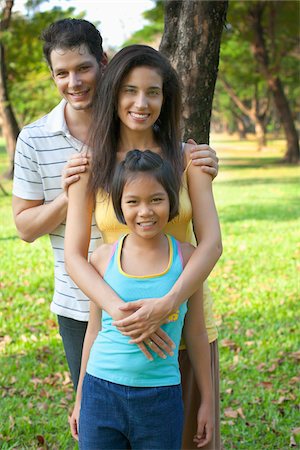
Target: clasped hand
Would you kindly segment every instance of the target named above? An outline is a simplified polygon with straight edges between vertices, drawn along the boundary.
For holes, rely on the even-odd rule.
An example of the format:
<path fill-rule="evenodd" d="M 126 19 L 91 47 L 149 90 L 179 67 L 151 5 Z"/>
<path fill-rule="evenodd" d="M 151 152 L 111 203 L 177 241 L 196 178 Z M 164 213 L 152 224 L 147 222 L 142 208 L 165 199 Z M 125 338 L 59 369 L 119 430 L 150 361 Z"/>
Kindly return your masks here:
<path fill-rule="evenodd" d="M 173 351 L 175 347 L 174 343 L 169 337 L 167 333 L 160 328 L 161 325 L 168 322 L 168 318 L 172 311 L 170 308 L 170 303 L 163 298 L 146 299 L 129 302 L 118 308 L 123 312 L 130 313 L 128 317 L 112 322 L 123 335 L 131 337 L 130 343 L 138 345 L 148 359 L 152 360 L 153 358 L 149 350 L 150 349 L 160 357 L 166 358 L 166 354 L 173 355 Z"/>

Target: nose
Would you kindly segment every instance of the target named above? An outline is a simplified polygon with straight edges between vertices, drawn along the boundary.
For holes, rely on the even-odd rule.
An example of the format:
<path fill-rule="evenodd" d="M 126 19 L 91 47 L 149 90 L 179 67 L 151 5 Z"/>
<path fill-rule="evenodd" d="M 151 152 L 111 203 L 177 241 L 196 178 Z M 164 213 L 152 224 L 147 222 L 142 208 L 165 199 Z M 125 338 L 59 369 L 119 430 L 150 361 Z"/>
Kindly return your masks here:
<path fill-rule="evenodd" d="M 153 215 L 153 211 L 151 207 L 152 206 L 146 203 L 142 203 L 144 204 L 140 204 L 139 212 L 139 216 L 142 217 L 148 217 Z"/>
<path fill-rule="evenodd" d="M 143 109 L 147 107 L 148 105 L 147 97 L 143 92 L 139 92 L 141 93 L 138 93 L 135 99 L 135 106 L 139 109 Z"/>
<path fill-rule="evenodd" d="M 82 81 L 81 83 L 80 75 L 79 74 L 75 72 L 71 72 L 69 75 L 69 87 L 73 89 L 81 85 Z"/>

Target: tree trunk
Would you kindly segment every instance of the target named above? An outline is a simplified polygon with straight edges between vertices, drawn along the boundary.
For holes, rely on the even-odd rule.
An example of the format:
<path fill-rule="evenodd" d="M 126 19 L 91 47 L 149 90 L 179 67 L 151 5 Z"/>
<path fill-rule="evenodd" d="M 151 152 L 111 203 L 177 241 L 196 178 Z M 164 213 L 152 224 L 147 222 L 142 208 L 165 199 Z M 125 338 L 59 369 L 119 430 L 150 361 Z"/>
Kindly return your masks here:
<path fill-rule="evenodd" d="M 228 1 L 210 1 L 188 0 L 183 1 L 171 0 L 165 0 L 165 23 L 164 32 L 159 50 L 168 57 L 181 78 L 183 86 L 183 101 L 184 139 L 192 138 L 200 143 L 209 143 L 209 135 L 212 104 L 218 69 L 221 36 L 226 17 Z"/>
<path fill-rule="evenodd" d="M 270 66 L 269 55 L 264 36 L 264 31 L 262 23 L 263 15 L 266 5 L 265 1 L 260 3 L 253 3 L 249 10 L 249 17 L 254 32 L 252 50 L 257 61 L 261 72 L 265 78 L 272 93 L 274 101 L 282 126 L 284 130 L 287 143 L 287 150 L 285 156 L 285 160 L 290 163 L 295 163 L 299 162 L 300 158 L 299 140 L 297 131 L 294 122 L 288 101 L 285 94 L 280 78 L 275 75 L 274 74 Z"/>
<path fill-rule="evenodd" d="M 8 175 L 11 179 L 13 175 L 14 156 L 16 141 L 19 133 L 19 129 L 9 98 L 6 80 L 5 51 L 3 43 L 0 41 L 0 113 L 2 120 L 2 130 L 6 143 L 6 147 L 10 162 L 10 167 Z M 6 0 L 4 8 L 3 7 L 2 18 L 0 24 L 0 33 L 8 29 L 11 16 L 11 12 L 13 5 L 13 0 Z"/>

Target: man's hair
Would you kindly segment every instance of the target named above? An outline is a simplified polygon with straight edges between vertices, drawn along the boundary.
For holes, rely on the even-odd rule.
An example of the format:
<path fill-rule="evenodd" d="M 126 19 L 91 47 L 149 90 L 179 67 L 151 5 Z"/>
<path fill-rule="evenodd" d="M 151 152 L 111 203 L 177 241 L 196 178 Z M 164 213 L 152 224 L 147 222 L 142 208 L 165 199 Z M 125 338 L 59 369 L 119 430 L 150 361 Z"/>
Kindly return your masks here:
<path fill-rule="evenodd" d="M 163 187 L 167 193 L 169 200 L 170 207 L 169 216 L 169 221 L 173 219 L 178 214 L 179 204 L 179 193 L 181 182 L 180 178 L 176 176 L 173 168 L 169 161 L 162 159 L 160 155 L 149 150 L 142 151 L 137 149 L 135 149 L 128 152 L 124 160 L 117 165 L 113 178 L 111 192 L 111 196 L 116 216 L 121 223 L 126 224 L 121 206 L 121 202 L 124 188 L 127 182 L 133 179 L 139 174 L 147 174 L 153 176 Z"/>
<path fill-rule="evenodd" d="M 98 62 L 100 62 L 103 55 L 102 40 L 101 34 L 91 22 L 82 19 L 66 18 L 54 22 L 42 32 L 41 38 L 44 43 L 43 46 L 43 52 L 50 68 L 52 68 L 50 55 L 51 55 L 52 50 L 60 48 L 61 49 L 72 49 L 81 46 L 83 43 L 87 47 L 91 55 L 95 57 Z"/>

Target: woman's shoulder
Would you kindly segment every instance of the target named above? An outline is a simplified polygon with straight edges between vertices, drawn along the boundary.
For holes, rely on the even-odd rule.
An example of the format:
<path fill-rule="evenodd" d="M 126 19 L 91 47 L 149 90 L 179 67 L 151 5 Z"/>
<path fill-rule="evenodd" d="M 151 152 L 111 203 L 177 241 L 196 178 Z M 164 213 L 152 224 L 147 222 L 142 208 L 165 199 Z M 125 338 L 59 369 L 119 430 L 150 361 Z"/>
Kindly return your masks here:
<path fill-rule="evenodd" d="M 190 143 L 183 142 L 182 144 L 182 148 L 184 164 L 184 169 L 188 169 L 187 168 L 191 163 L 191 151 L 195 146 L 192 144 L 188 144 Z"/>

